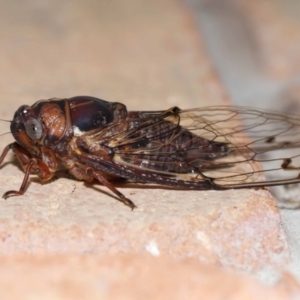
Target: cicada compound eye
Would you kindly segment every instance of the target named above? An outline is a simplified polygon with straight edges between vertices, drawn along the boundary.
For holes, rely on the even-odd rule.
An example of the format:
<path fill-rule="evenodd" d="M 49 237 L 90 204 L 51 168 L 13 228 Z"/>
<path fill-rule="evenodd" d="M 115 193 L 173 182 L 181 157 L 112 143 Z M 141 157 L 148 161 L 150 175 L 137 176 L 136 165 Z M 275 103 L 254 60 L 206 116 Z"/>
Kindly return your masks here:
<path fill-rule="evenodd" d="M 43 131 L 42 124 L 35 118 L 31 118 L 25 122 L 25 130 L 27 135 L 33 140 L 38 140 L 42 137 Z"/>

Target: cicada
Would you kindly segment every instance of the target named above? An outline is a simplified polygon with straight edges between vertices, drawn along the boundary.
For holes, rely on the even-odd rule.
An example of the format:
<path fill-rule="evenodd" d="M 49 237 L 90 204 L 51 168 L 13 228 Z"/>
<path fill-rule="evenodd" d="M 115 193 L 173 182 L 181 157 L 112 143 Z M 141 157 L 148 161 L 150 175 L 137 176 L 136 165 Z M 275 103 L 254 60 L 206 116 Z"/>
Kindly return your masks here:
<path fill-rule="evenodd" d="M 67 99 L 57 98 L 41 100 L 32 105 L 22 105 L 16 112 L 11 123 L 10 129 L 15 141 L 6 146 L 0 158 L 1 165 L 9 150 L 13 150 L 25 173 L 20 189 L 6 192 L 3 198 L 24 194 L 31 174 L 36 174 L 42 181 L 49 181 L 58 171 L 61 164 L 75 179 L 91 182 L 95 180 L 107 187 L 126 205 L 133 209 L 136 205 L 113 186 L 113 181 L 121 178 L 140 183 L 150 183 L 184 189 L 203 190 L 218 190 L 281 185 L 300 182 L 299 172 L 300 166 L 296 161 L 300 154 L 300 117 L 242 107 L 219 106 L 182 110 L 176 107 L 160 111 L 128 111 L 125 104 L 105 101 L 94 97 L 79 96 Z M 267 181 L 265 175 L 271 174 Z"/>

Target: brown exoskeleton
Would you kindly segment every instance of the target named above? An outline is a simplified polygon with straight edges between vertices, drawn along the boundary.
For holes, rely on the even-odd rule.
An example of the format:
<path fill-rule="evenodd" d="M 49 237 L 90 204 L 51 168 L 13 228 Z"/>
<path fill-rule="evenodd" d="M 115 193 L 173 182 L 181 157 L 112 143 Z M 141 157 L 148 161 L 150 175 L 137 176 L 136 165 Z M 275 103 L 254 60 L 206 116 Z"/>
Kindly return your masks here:
<path fill-rule="evenodd" d="M 222 189 L 267 186 L 300 182 L 298 172 L 294 173 L 300 167 L 293 165 L 295 159 L 300 156 L 300 151 L 293 155 L 287 153 L 287 149 L 294 149 L 300 146 L 300 117 L 282 115 L 278 113 L 266 112 L 247 108 L 225 107 L 212 107 L 184 110 L 175 107 L 165 111 L 127 111 L 126 106 L 120 103 L 110 102 L 87 96 L 80 96 L 67 99 L 53 99 L 37 101 L 33 106 L 23 105 L 17 110 L 11 123 L 11 131 L 16 141 L 6 146 L 0 158 L 0 165 L 11 148 L 26 173 L 19 191 L 8 191 L 2 196 L 6 198 L 24 194 L 31 173 L 37 174 L 42 180 L 50 180 L 57 171 L 59 162 L 77 179 L 89 182 L 96 180 L 110 189 L 126 205 L 133 209 L 134 203 L 117 190 L 111 182 L 112 179 L 123 178 L 143 183 L 152 183 L 188 189 Z M 274 175 L 274 179 L 266 181 L 262 175 L 260 163 L 265 163 L 264 170 Z M 288 178 L 281 179 L 279 173 L 283 170 L 292 173 Z M 274 156 L 270 159 L 265 156 L 270 153 Z M 246 137 L 245 132 L 253 139 Z M 283 154 L 278 150 L 284 150 Z"/>

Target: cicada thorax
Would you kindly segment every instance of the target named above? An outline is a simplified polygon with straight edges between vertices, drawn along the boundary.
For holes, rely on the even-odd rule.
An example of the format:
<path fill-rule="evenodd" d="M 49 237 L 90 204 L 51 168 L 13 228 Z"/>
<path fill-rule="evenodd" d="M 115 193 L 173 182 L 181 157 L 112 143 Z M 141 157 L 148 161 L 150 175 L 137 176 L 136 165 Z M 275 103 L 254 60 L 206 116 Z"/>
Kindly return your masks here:
<path fill-rule="evenodd" d="M 115 122 L 119 122 L 127 116 L 126 106 L 119 103 L 114 103 L 87 96 L 80 96 L 67 99 L 61 99 L 55 98 L 47 100 L 40 100 L 31 106 L 23 105 L 17 111 L 11 124 L 11 131 L 17 143 L 23 146 L 29 151 L 37 155 L 40 147 L 46 147 L 56 152 L 61 155 L 67 151 L 67 144 L 76 133 L 84 134 L 95 129 L 101 130 Z"/>
<path fill-rule="evenodd" d="M 91 97 L 83 96 L 79 96 L 68 99 L 68 103 L 70 107 L 70 117 L 72 126 L 82 132 L 88 132 L 92 130 L 97 129 L 101 130 L 112 124 L 116 124 L 127 118 L 127 111 L 126 106 L 120 103 L 114 102 L 109 102 L 95 98 Z"/>

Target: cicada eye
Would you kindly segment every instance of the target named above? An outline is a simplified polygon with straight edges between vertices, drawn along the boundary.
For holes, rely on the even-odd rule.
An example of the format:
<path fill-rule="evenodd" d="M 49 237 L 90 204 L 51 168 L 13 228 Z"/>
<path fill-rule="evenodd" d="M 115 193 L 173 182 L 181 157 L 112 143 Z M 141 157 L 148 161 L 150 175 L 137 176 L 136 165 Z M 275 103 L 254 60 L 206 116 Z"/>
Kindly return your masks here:
<path fill-rule="evenodd" d="M 27 135 L 33 140 L 37 140 L 41 138 L 43 133 L 42 125 L 41 124 L 38 120 L 34 118 L 31 118 L 25 122 L 25 130 Z"/>

